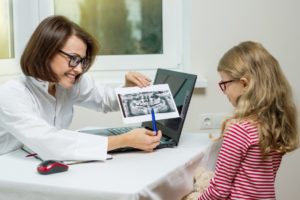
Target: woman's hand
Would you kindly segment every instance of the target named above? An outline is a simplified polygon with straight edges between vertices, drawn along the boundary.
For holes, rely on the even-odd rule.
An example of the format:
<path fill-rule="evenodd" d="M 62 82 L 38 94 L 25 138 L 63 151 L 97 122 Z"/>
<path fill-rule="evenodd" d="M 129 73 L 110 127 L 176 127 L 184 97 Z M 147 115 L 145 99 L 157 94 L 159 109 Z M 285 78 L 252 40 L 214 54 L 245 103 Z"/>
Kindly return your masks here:
<path fill-rule="evenodd" d="M 131 131 L 123 135 L 127 138 L 125 140 L 127 144 L 127 146 L 139 149 L 146 151 L 153 151 L 153 149 L 157 147 L 160 143 L 161 135 L 162 137 L 161 131 L 158 131 L 157 136 L 155 132 L 143 128 L 139 128 Z"/>
<path fill-rule="evenodd" d="M 125 87 L 130 87 L 134 86 L 143 87 L 149 86 L 151 82 L 151 79 L 150 79 L 144 75 L 138 72 L 128 72 L 125 76 Z"/>
<path fill-rule="evenodd" d="M 151 151 L 159 145 L 161 137 L 162 136 L 161 131 L 158 131 L 157 135 L 155 135 L 156 133 L 152 131 L 142 128 L 138 128 L 124 134 L 116 136 L 112 136 L 108 137 L 108 151 L 119 148 L 126 147 L 131 147 L 146 151 Z"/>

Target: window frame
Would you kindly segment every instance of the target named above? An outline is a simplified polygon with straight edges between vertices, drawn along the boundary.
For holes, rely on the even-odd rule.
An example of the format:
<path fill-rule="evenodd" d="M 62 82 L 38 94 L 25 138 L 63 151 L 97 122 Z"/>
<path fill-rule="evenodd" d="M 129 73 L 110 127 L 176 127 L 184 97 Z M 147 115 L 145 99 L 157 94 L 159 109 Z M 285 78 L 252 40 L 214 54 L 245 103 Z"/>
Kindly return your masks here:
<path fill-rule="evenodd" d="M 11 27 L 12 31 L 12 35 L 10 35 L 10 37 L 14 37 L 9 39 L 13 40 L 11 48 L 13 49 L 13 58 L 10 58 L 0 59 L 0 76 L 7 75 L 12 75 L 18 73 L 18 71 L 16 67 L 15 67 L 17 63 L 16 55 L 15 50 L 15 40 L 14 31 L 15 25 L 14 20 L 13 9 L 9 8 L 8 11 L 9 11 L 9 15 L 12 19 L 11 18 L 13 26 Z M 9 5 L 10 7 L 12 6 L 12 2 L 9 1 Z"/>
<path fill-rule="evenodd" d="M 176 0 L 162 0 L 163 4 L 163 34 L 164 38 L 163 45 L 165 50 L 163 55 L 134 55 L 130 56 L 126 55 L 120 57 L 115 55 L 107 56 L 97 56 L 95 64 L 88 73 L 102 83 L 106 84 L 117 85 L 123 84 L 124 76 L 125 73 L 131 70 L 139 71 L 151 78 L 154 78 L 157 68 L 164 68 L 179 71 L 184 71 L 189 72 L 191 69 L 191 64 L 189 54 L 190 41 L 189 40 L 190 23 L 188 19 L 190 16 L 190 1 Z M 23 51 L 32 33 L 41 21 L 54 13 L 54 7 L 53 0 L 11 0 L 12 2 L 13 11 L 14 53 L 15 57 L 12 59 L 0 59 L 0 81 L 8 80 L 13 77 L 18 76 L 22 74 L 19 62 Z M 207 81 L 199 76 L 195 88 L 203 87 L 207 87 Z M 183 26 L 183 21 L 185 22 Z"/>
<path fill-rule="evenodd" d="M 31 35 L 33 31 L 36 27 L 39 22 L 38 11 L 38 0 L 30 0 L 26 1 L 22 0 L 12 0 L 12 9 L 13 31 L 13 36 L 14 58 L 6 59 L 0 59 L 0 77 L 10 77 L 21 74 L 20 63 L 19 65 L 21 55 L 25 46 Z"/>

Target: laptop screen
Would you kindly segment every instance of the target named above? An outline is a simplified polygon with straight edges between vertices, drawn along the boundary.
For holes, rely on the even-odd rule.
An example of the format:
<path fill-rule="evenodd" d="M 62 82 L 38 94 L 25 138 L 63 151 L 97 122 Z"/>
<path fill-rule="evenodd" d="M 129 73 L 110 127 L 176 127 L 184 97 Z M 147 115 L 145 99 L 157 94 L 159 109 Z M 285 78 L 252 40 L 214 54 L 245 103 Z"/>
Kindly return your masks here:
<path fill-rule="evenodd" d="M 177 146 L 181 134 L 186 116 L 194 88 L 197 77 L 197 75 L 180 72 L 163 69 L 158 68 L 157 71 L 156 76 L 154 80 L 154 84 L 168 84 L 170 88 L 172 94 L 178 111 L 180 117 L 176 118 L 160 120 L 157 121 L 157 128 L 163 132 L 163 135 L 173 139 Z M 152 122 L 145 122 L 141 125 L 148 128 L 152 130 Z"/>

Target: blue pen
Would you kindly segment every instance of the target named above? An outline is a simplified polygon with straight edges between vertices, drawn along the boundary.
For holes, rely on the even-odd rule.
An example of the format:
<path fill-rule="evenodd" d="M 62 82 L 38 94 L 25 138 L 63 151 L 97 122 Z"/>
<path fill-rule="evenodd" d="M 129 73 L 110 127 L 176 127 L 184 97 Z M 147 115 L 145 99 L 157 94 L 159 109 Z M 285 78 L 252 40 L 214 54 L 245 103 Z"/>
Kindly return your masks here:
<path fill-rule="evenodd" d="M 156 126 L 156 122 L 154 110 L 155 109 L 151 108 L 152 122 L 152 128 L 154 132 L 155 130 L 156 134 L 157 136 L 158 131 Z"/>

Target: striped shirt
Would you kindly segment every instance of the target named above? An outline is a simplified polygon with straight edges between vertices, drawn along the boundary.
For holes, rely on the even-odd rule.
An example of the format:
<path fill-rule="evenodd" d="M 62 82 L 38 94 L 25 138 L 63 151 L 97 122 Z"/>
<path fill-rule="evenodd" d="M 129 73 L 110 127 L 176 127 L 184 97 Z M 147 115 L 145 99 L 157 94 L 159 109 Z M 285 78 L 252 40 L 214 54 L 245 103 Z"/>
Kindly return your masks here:
<path fill-rule="evenodd" d="M 209 186 L 205 192 L 199 197 L 199 200 L 237 199 L 250 200 L 256 199 L 258 200 L 275 199 L 275 178 L 281 162 L 282 154 L 274 152 L 270 153 L 264 159 L 259 147 L 259 141 L 258 130 L 256 126 L 248 122 L 242 122 L 238 123 L 231 123 L 224 135 L 224 139 L 218 158 L 216 166 L 215 175 L 211 181 Z"/>

